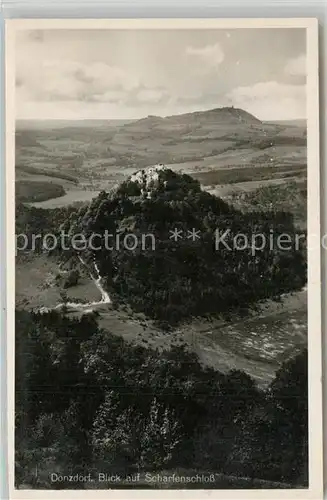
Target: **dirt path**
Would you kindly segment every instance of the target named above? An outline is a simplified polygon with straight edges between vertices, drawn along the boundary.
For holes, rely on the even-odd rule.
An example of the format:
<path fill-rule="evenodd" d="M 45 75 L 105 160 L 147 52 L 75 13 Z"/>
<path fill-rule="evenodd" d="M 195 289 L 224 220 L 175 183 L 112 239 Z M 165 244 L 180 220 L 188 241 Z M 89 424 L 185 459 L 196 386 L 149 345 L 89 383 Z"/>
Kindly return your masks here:
<path fill-rule="evenodd" d="M 107 291 L 103 288 L 102 283 L 102 278 L 100 274 L 99 269 L 96 262 L 94 260 L 94 266 L 96 273 L 96 277 L 94 277 L 88 266 L 82 258 L 80 255 L 79 259 L 82 264 L 88 271 L 92 280 L 99 291 L 101 295 L 101 299 L 98 301 L 92 301 L 87 303 L 71 302 L 63 302 L 55 306 L 52 310 L 59 310 L 65 308 L 70 311 L 92 311 L 93 308 L 107 304 L 111 303 L 110 297 Z M 41 307 L 39 312 L 48 312 L 50 308 Z"/>

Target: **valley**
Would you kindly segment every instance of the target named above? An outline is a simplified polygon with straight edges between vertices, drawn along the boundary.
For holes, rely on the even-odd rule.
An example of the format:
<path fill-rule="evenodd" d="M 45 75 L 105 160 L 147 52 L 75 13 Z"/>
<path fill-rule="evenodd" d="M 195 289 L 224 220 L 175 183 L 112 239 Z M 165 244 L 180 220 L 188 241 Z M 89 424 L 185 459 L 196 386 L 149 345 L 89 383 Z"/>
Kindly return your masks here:
<path fill-rule="evenodd" d="M 16 180 L 30 183 L 44 181 L 61 184 L 67 193 L 54 201 L 49 193 L 48 201 L 29 200 L 46 209 L 78 202 L 88 201 L 102 189 L 108 190 L 136 170 L 161 162 L 173 170 L 192 174 L 201 181 L 206 189 L 218 185 L 232 185 L 227 192 L 233 191 L 240 182 L 278 182 L 288 178 L 306 178 L 306 129 L 302 122 L 281 124 L 262 122 L 235 108 L 224 108 L 210 111 L 162 118 L 150 117 L 126 123 L 94 122 L 64 126 L 55 122 L 50 126 L 31 127 L 29 123 L 21 123 L 16 132 Z"/>

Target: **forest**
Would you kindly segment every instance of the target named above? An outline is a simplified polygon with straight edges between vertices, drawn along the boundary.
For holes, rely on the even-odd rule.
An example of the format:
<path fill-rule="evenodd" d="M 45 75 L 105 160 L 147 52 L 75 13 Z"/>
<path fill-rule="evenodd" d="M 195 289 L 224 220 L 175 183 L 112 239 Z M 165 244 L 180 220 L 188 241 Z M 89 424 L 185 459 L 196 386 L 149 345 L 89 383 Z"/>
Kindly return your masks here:
<path fill-rule="evenodd" d="M 15 182 L 16 200 L 19 202 L 32 202 L 43 201 L 48 199 L 55 198 L 65 195 L 65 191 L 62 185 L 52 182 L 32 181 L 24 180 L 20 180 Z"/>
<path fill-rule="evenodd" d="M 90 262 L 96 261 L 114 303 L 127 304 L 136 312 L 141 312 L 163 324 L 173 325 L 192 316 L 220 315 L 228 318 L 232 313 L 242 314 L 253 308 L 258 301 L 278 298 L 281 294 L 302 288 L 306 282 L 306 255 L 305 238 L 300 241 L 298 248 L 294 243 L 297 234 L 303 234 L 296 226 L 292 212 L 281 209 L 242 211 L 221 199 L 201 190 L 199 182 L 189 176 L 166 169 L 162 171 L 156 180 L 145 179 L 143 185 L 133 180 L 125 181 L 109 193 L 103 192 L 89 204 L 72 213 L 60 227 L 71 234 L 83 234 L 87 239 L 95 232 L 98 236 L 94 244 L 99 250 L 86 250 L 84 257 Z M 267 244 L 261 250 L 254 253 L 251 245 L 231 250 L 222 245 L 217 251 L 216 238 L 216 229 L 223 233 L 229 231 L 229 243 L 242 234 L 250 241 L 253 235 L 262 235 L 268 243 L 272 234 L 275 239 L 280 235 L 287 234 L 293 243 L 288 250 Z M 124 247 L 114 248 L 110 251 L 106 248 L 103 236 L 106 230 L 111 234 L 134 234 L 140 242 L 143 234 L 152 234 L 156 242 L 155 248 L 138 246 L 132 250 Z M 194 241 L 184 236 L 191 230 L 197 231 L 200 237 Z M 177 229 L 184 237 L 176 241 L 171 238 L 171 231 Z M 71 257 L 72 252 L 62 252 L 62 259 Z"/>
<path fill-rule="evenodd" d="M 196 356 L 182 346 L 163 352 L 130 345 L 121 338 L 99 328 L 94 314 L 84 315 L 80 318 L 69 318 L 66 314 L 53 311 L 46 314 L 32 313 L 16 310 L 16 487 L 45 489 L 98 488 L 97 471 L 124 474 L 170 471 L 179 468 L 195 471 L 211 471 L 217 475 L 217 482 L 212 487 L 274 488 L 307 487 L 308 426 L 307 421 L 307 350 L 284 363 L 267 389 L 259 389 L 251 378 L 241 371 L 233 370 L 226 374 L 201 366 Z M 75 485 L 69 482 L 52 483 L 49 472 L 60 474 L 91 474 L 92 482 Z"/>

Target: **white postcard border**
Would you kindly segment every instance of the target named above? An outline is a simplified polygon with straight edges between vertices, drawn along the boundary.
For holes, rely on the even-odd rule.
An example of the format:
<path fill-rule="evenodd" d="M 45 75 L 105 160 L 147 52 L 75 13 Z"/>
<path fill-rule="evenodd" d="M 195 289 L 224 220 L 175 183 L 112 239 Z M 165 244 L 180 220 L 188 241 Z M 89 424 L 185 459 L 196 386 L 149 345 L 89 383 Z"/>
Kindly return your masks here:
<path fill-rule="evenodd" d="M 99 498 L 125 499 L 186 498 L 198 499 L 207 497 L 223 499 L 296 499 L 317 499 L 323 497 L 323 475 L 322 392 L 321 280 L 320 211 L 319 113 L 318 48 L 318 21 L 313 18 L 229 19 L 78 19 L 18 19 L 5 21 L 5 35 L 6 73 L 5 77 L 6 95 L 5 111 L 6 121 L 6 238 L 7 318 L 7 375 L 8 431 L 8 465 L 10 498 L 17 499 L 95 499 Z M 14 186 L 15 176 L 15 34 L 16 30 L 35 29 L 157 29 L 225 29 L 250 28 L 307 28 L 307 122 L 308 144 L 308 330 L 309 376 L 309 488 L 289 490 L 112 490 L 14 490 L 14 380 L 15 346 L 14 342 L 15 322 L 15 190 Z"/>

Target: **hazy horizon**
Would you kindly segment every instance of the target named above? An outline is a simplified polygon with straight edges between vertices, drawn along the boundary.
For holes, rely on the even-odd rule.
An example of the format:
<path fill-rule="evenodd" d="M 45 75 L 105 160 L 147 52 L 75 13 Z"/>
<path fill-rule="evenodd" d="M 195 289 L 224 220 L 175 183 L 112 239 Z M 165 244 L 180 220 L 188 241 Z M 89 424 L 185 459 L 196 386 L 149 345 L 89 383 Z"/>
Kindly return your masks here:
<path fill-rule="evenodd" d="M 170 115 L 166 116 L 154 115 L 140 116 L 136 118 L 129 119 L 109 118 L 85 118 L 81 119 L 59 118 L 40 118 L 29 119 L 21 118 L 16 118 L 16 125 L 21 124 L 31 124 L 35 125 L 39 123 L 55 124 L 62 124 L 63 127 L 69 123 L 72 124 L 77 124 L 82 127 L 83 126 L 87 126 L 91 123 L 97 122 L 116 125 L 119 123 L 125 124 L 141 120 L 151 116 L 155 116 L 161 118 L 168 118 L 174 116 L 182 115 L 185 113 L 178 113 L 175 115 Z M 306 125 L 307 119 L 305 118 L 298 118 L 294 119 L 288 119 L 262 120 L 262 122 L 283 123 L 296 123 L 300 125 Z M 196 113 L 200 110 L 189 111 L 188 114 Z M 212 108 L 210 108 L 205 110 L 201 110 L 201 112 L 212 111 Z M 216 109 L 223 109 L 223 107 L 219 108 L 213 108 Z"/>

